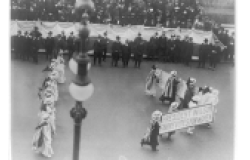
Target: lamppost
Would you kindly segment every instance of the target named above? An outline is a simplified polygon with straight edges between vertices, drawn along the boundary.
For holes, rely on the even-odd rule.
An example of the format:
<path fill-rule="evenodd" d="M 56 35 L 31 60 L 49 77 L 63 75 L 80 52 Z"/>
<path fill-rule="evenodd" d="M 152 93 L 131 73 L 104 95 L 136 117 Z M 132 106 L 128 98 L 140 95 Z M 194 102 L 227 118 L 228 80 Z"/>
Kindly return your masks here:
<path fill-rule="evenodd" d="M 76 101 L 75 107 L 72 108 L 70 112 L 70 116 L 74 119 L 74 130 L 73 153 L 73 160 L 79 160 L 79 154 L 81 135 L 81 123 L 83 119 L 87 116 L 87 112 L 85 108 L 83 106 L 83 102 L 90 98 L 94 91 L 94 87 L 89 77 L 88 76 L 88 72 L 90 68 L 91 64 L 90 65 L 90 60 L 86 52 L 86 41 L 89 35 L 90 31 L 88 27 L 88 19 L 89 17 L 87 12 L 89 11 L 93 11 L 94 10 L 94 6 L 92 1 L 90 0 L 76 0 L 75 9 L 76 12 L 82 14 L 82 18 L 79 27 L 78 32 L 80 44 L 80 49 L 78 53 L 71 59 L 69 63 L 69 67 L 74 74 L 76 75 L 75 79 L 73 80 L 69 87 L 69 91 L 71 95 Z"/>

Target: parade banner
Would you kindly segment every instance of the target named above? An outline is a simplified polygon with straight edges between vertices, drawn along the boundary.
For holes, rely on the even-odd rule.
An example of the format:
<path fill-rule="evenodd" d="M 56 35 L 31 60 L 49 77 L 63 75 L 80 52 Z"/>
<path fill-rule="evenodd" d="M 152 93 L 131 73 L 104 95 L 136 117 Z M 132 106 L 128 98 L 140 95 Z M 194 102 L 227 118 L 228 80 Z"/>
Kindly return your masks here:
<path fill-rule="evenodd" d="M 215 107 L 212 105 L 203 105 L 205 106 L 201 106 L 185 110 L 181 111 L 179 111 L 167 114 L 162 116 L 162 121 L 160 129 L 160 134 L 161 134 L 177 130 L 182 129 L 193 126 L 201 125 L 202 124 L 209 123 L 213 121 Z"/>

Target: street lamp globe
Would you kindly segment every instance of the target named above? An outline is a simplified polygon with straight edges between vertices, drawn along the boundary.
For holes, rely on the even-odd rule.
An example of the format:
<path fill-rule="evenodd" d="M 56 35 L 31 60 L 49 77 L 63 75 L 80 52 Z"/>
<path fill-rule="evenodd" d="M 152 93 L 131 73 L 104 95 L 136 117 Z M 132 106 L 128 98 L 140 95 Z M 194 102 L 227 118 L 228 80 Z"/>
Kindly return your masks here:
<path fill-rule="evenodd" d="M 80 86 L 76 84 L 73 82 L 72 82 L 69 87 L 69 91 L 72 97 L 77 101 L 83 102 L 84 101 L 88 100 L 92 95 L 94 91 L 94 87 L 92 83 L 89 84 L 85 86 Z"/>

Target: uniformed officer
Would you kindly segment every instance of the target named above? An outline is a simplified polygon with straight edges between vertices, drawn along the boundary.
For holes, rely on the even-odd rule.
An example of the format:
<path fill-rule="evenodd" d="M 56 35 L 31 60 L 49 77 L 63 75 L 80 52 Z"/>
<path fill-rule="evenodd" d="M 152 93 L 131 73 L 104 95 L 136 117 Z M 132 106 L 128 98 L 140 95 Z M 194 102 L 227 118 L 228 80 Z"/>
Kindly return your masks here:
<path fill-rule="evenodd" d="M 108 37 L 107 36 L 107 31 L 106 33 L 105 31 L 104 36 L 101 41 L 103 46 L 102 53 L 103 51 L 103 61 L 107 60 L 106 59 L 107 52 L 109 41 Z"/>
<path fill-rule="evenodd" d="M 192 60 L 193 50 L 193 38 L 191 37 L 190 36 L 187 44 L 186 60 L 186 62 L 185 63 L 188 67 L 191 60 Z"/>
<path fill-rule="evenodd" d="M 135 55 L 134 53 L 135 66 L 133 67 L 137 68 L 140 68 L 141 63 L 143 56 L 144 49 L 144 45 L 143 41 L 140 41 L 136 46 Z"/>
<path fill-rule="evenodd" d="M 23 46 L 22 44 L 23 40 L 22 32 L 19 30 L 17 34 L 14 38 L 14 46 L 15 58 L 21 58 L 21 55 L 23 54 L 21 54 Z"/>
<path fill-rule="evenodd" d="M 117 35 L 116 40 L 113 44 L 112 47 L 112 60 L 111 65 L 116 67 L 118 66 L 119 56 L 121 53 L 122 48 L 121 46 L 120 37 L 118 36 Z"/>
<path fill-rule="evenodd" d="M 61 43 L 60 41 L 61 45 L 61 48 L 64 52 L 66 48 L 67 37 L 66 39 L 65 33 L 63 30 L 61 33 Z"/>
<path fill-rule="evenodd" d="M 175 62 L 179 63 L 181 60 L 181 44 L 182 44 L 180 39 L 180 35 L 179 37 L 178 35 L 175 41 L 176 46 L 175 51 Z"/>
<path fill-rule="evenodd" d="M 205 63 L 206 63 L 209 52 L 208 38 L 207 40 L 206 38 L 200 47 L 199 54 L 199 61 L 198 68 L 202 67 L 200 68 L 205 68 Z"/>
<path fill-rule="evenodd" d="M 98 35 L 98 37 L 96 41 L 94 43 L 94 66 L 96 63 L 97 58 L 98 60 L 98 64 L 101 65 L 102 59 L 102 46 L 101 39 L 101 35 Z"/>
<path fill-rule="evenodd" d="M 174 62 L 175 60 L 175 50 L 176 46 L 175 41 L 175 36 L 173 35 L 171 35 L 171 38 L 169 42 L 169 52 L 170 62 Z"/>
<path fill-rule="evenodd" d="M 159 44 L 158 46 L 159 52 L 159 60 L 162 60 L 163 61 L 165 56 L 166 58 L 168 56 L 166 52 L 167 50 L 167 39 L 165 35 L 165 31 L 164 33 L 163 31 L 161 37 L 159 37 L 159 42 L 158 40 Z"/>
<path fill-rule="evenodd" d="M 31 34 L 32 38 L 32 43 L 31 44 L 32 48 L 31 46 L 31 52 L 33 60 L 37 65 L 38 61 L 38 53 L 39 47 L 40 37 L 36 37 L 35 34 Z"/>
<path fill-rule="evenodd" d="M 158 46 L 157 48 L 158 44 L 158 32 L 156 32 L 155 35 L 150 38 L 149 47 L 148 53 L 148 57 L 154 59 L 156 55 L 157 57 L 158 53 L 157 55 L 158 51 Z"/>
<path fill-rule="evenodd" d="M 128 40 L 126 40 L 124 45 L 122 47 L 122 55 L 123 67 L 128 67 L 128 64 L 131 57 L 131 46 Z"/>
<path fill-rule="evenodd" d="M 220 49 L 220 47 L 212 44 L 210 44 L 210 57 L 209 55 L 210 67 L 208 67 L 212 70 L 215 70 L 217 64 L 219 59 Z"/>
<path fill-rule="evenodd" d="M 52 36 L 53 32 L 52 34 L 52 31 L 49 31 L 48 36 L 45 41 L 46 56 L 47 60 L 52 59 L 53 50 L 54 46 L 54 38 Z"/>
<path fill-rule="evenodd" d="M 31 51 L 31 44 L 30 46 L 31 42 L 31 36 L 30 38 L 29 34 L 27 30 L 24 35 L 24 47 L 23 45 L 24 49 L 24 58 L 25 60 L 29 60 L 29 58 Z"/>
<path fill-rule="evenodd" d="M 67 46 L 69 54 L 69 59 L 71 59 L 74 51 L 75 46 L 74 48 L 74 43 L 75 39 L 73 31 L 70 33 L 70 35 L 67 40 Z"/>

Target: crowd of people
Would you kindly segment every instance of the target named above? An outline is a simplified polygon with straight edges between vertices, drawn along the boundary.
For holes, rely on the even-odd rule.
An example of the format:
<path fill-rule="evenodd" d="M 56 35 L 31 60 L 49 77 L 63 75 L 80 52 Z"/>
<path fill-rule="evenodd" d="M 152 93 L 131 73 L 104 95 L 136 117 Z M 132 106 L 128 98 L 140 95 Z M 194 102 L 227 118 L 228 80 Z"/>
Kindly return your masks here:
<path fill-rule="evenodd" d="M 153 65 L 152 69 L 146 79 L 146 85 L 145 90 L 146 94 L 155 97 L 156 95 L 156 89 L 157 85 L 161 90 L 162 94 L 159 100 L 163 102 L 167 101 L 169 105 L 168 114 L 169 114 L 191 108 L 200 106 L 209 105 L 215 106 L 218 104 L 219 98 L 218 100 L 219 91 L 209 86 L 199 87 L 196 86 L 196 79 L 191 77 L 186 81 L 177 76 L 177 71 L 172 71 L 168 73 Z M 159 130 L 161 125 L 163 113 L 157 110 L 157 111 L 153 112 L 151 122 L 149 127 L 141 142 L 141 146 L 146 145 L 150 145 L 153 151 L 156 151 L 156 147 L 159 145 L 158 138 L 160 134 Z M 193 134 L 195 126 L 191 126 L 186 128 L 188 134 Z M 168 135 L 167 139 L 171 139 L 171 136 L 175 134 L 176 131 L 172 131 L 167 133 Z M 211 123 L 204 124 L 209 127 L 211 126 Z M 217 111 L 214 109 L 214 113 Z"/>
<path fill-rule="evenodd" d="M 52 148 L 52 141 L 56 133 L 56 127 L 55 122 L 56 118 L 55 116 L 56 110 L 55 106 L 58 99 L 59 94 L 58 93 L 58 83 L 64 83 L 65 81 L 64 70 L 64 61 L 63 57 L 60 53 L 56 59 L 52 59 L 50 66 L 46 67 L 44 71 L 49 71 L 48 75 L 45 79 L 39 91 L 38 95 L 41 102 L 41 107 L 38 115 L 39 117 L 39 123 L 37 127 L 35 129 L 35 133 L 33 137 L 32 144 L 32 149 L 37 152 L 40 153 L 46 157 L 51 157 L 54 153 L 53 149 Z"/>
<path fill-rule="evenodd" d="M 166 37 L 165 32 L 160 35 L 156 32 L 150 39 L 149 41 L 144 41 L 141 33 L 132 41 L 126 40 L 125 43 L 122 43 L 119 36 L 116 37 L 116 41 L 111 41 L 107 36 L 107 32 L 105 32 L 103 36 L 99 35 L 92 46 L 94 51 L 94 66 L 97 62 L 100 66 L 106 59 L 108 51 L 111 53 L 112 63 L 111 65 L 117 67 L 120 59 L 124 67 L 128 67 L 129 61 L 134 60 L 134 66 L 139 68 L 144 56 L 151 60 L 155 60 L 163 62 L 181 63 L 188 65 L 192 60 L 194 45 L 192 37 L 186 37 L 183 39 L 175 35 L 171 35 L 171 38 Z M 58 54 L 61 49 L 63 53 L 68 53 L 69 60 L 71 58 L 74 52 L 79 52 L 79 40 L 71 31 L 70 36 L 66 37 L 64 31 L 57 35 L 53 36 L 53 33 L 50 31 L 45 39 L 41 37 L 41 34 L 35 26 L 34 30 L 29 33 L 26 31 L 23 36 L 20 30 L 18 34 L 12 38 L 12 48 L 14 53 L 14 57 L 24 60 L 32 60 L 36 63 L 38 63 L 38 59 L 39 49 L 45 48 L 45 54 L 48 61 Z M 234 36 L 229 37 L 226 31 L 222 32 L 218 31 L 218 38 L 222 41 L 225 46 L 224 48 L 211 43 L 210 44 L 206 38 L 203 44 L 199 45 L 199 63 L 197 67 L 205 68 L 205 64 L 209 61 L 209 66 L 214 70 L 216 66 L 220 61 L 229 59 L 233 62 L 234 58 Z"/>
<path fill-rule="evenodd" d="M 95 11 L 91 15 L 90 22 L 95 23 L 106 23 L 124 25 L 142 25 L 153 26 L 160 25 L 173 28 L 179 26 L 185 28 L 191 28 L 193 23 L 199 14 L 200 16 L 202 12 L 201 6 L 198 1 L 192 0 L 93 0 L 95 7 Z M 35 21 L 39 20 L 44 21 L 77 22 L 82 18 L 74 12 L 74 0 L 11 0 L 11 20 L 22 20 Z"/>

